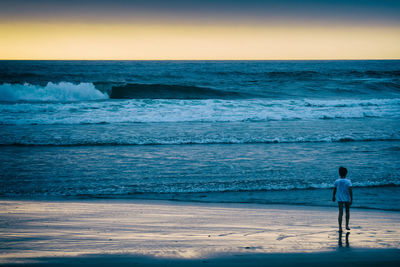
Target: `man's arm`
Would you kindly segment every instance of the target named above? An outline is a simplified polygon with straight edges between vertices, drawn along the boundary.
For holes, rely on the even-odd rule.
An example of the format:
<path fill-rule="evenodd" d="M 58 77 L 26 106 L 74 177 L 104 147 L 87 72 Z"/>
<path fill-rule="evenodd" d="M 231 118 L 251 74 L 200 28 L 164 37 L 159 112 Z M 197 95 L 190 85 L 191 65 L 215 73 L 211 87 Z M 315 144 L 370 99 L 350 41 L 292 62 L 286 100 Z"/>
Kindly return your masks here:
<path fill-rule="evenodd" d="M 336 186 L 333 191 L 333 195 L 332 200 L 334 203 L 336 199 L 335 197 L 337 189 Z M 351 194 L 352 196 L 352 193 Z"/>
<path fill-rule="evenodd" d="M 353 200 L 353 198 L 352 187 L 349 187 L 350 201 L 350 206 L 352 204 Z"/>

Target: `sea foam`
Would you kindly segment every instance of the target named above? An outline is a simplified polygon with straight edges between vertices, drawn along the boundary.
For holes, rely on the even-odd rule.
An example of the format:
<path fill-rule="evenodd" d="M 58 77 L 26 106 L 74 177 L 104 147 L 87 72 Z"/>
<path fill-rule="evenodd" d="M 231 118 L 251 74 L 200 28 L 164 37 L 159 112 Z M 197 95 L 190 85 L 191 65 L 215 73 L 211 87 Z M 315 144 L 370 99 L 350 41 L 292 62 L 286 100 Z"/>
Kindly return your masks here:
<path fill-rule="evenodd" d="M 151 99 L 130 99 L 124 100 L 66 102 L 15 103 L 11 105 L 7 103 L 0 104 L 0 124 L 20 125 L 25 124 L 85 124 L 114 123 L 153 123 L 194 122 L 246 122 L 269 121 L 316 120 L 328 120 L 362 118 L 400 118 L 400 99 L 339 100 L 277 100 L 259 99 L 223 100 L 211 99 L 207 100 Z M 103 99 L 108 96 L 87 85 L 80 85 L 84 90 L 76 94 L 72 92 L 49 95 L 45 94 L 41 97 L 42 101 L 55 101 L 59 99 L 74 101 L 85 99 L 90 100 Z M 38 94 L 29 98 L 25 93 L 25 99 L 40 99 Z"/>
<path fill-rule="evenodd" d="M 46 86 L 42 86 L 29 84 L 0 84 L 0 101 L 9 102 L 16 102 L 20 101 L 31 102 L 60 102 L 83 101 L 94 100 L 109 99 L 108 95 L 97 90 L 92 83 L 83 83 L 75 84 L 68 82 L 64 82 L 56 83 L 48 82 Z"/>

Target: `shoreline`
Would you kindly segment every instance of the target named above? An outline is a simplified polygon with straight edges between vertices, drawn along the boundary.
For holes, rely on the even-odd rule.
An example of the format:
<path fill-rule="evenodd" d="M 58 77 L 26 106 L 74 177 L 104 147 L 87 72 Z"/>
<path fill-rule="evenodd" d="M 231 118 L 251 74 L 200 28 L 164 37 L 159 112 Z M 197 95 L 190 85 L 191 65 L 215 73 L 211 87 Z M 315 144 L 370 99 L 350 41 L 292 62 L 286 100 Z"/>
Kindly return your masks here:
<path fill-rule="evenodd" d="M 151 204 L 185 206 L 189 205 L 200 206 L 239 206 L 264 209 L 295 208 L 314 209 L 333 209 L 337 210 L 337 203 L 324 205 L 318 204 L 290 203 L 264 202 L 266 203 L 256 202 L 250 202 L 246 201 L 240 202 L 226 201 L 224 202 L 216 200 L 199 200 L 195 198 L 191 199 L 169 198 L 163 198 L 155 199 L 157 198 L 135 197 L 129 198 L 85 197 L 69 197 L 65 198 L 59 197 L 42 198 L 44 197 L 30 198 L 22 198 L 4 197 L 0 199 L 0 206 L 2 202 L 29 202 L 70 203 L 116 203 L 139 204 Z M 370 207 L 361 206 L 357 206 L 353 203 L 351 210 L 386 212 L 400 213 L 400 209 L 390 209 Z M 323 190 L 331 192 L 331 189 L 315 189 L 318 190 Z M 173 194 L 165 194 L 168 195 L 175 195 Z M 329 200 L 327 203 L 331 203 Z"/>
<path fill-rule="evenodd" d="M 277 206 L 287 207 L 332 208 L 337 208 L 337 202 L 332 202 L 330 198 L 332 193 L 332 188 L 317 188 L 313 189 L 271 190 L 266 191 L 262 190 L 258 191 L 240 192 L 219 192 L 163 193 L 141 193 L 116 197 L 112 195 L 52 196 L 21 197 L 9 196 L 0 197 L 0 201 L 16 201 L 57 202 L 83 202 L 134 203 L 177 204 L 210 205 L 253 205 L 266 208 Z M 399 186 L 394 186 L 358 187 L 353 187 L 357 194 L 357 200 L 351 205 L 352 210 L 368 210 L 377 211 L 400 212 L 398 205 L 388 204 L 383 204 L 384 200 L 379 199 L 379 203 L 368 202 L 371 194 L 371 187 L 374 191 L 374 195 L 390 195 L 392 203 L 397 203 L 400 199 L 400 195 L 395 194 L 399 191 Z M 282 202 L 282 193 L 284 193 L 286 202 Z M 296 202 L 302 197 L 302 201 Z M 320 199 L 319 201 L 315 202 L 316 199 Z M 378 201 L 376 198 L 372 201 Z M 387 196 L 385 201 L 388 202 Z M 307 193 L 307 198 L 304 197 Z"/>
<path fill-rule="evenodd" d="M 362 262 L 367 263 L 364 258 L 371 254 L 386 255 L 383 259 L 380 255 L 374 260 L 392 259 L 397 265 L 400 261 L 400 213 L 389 211 L 352 209 L 350 225 L 352 229 L 348 235 L 344 232 L 341 239 L 337 231 L 337 208 L 282 205 L 271 205 L 232 203 L 202 203 L 136 199 L 131 201 L 116 200 L 52 201 L 0 200 L 1 235 L 0 264 L 47 264 L 52 265 L 82 262 L 92 263 L 113 260 L 127 264 L 139 261 L 139 264 L 164 265 L 168 262 L 172 265 L 203 265 L 205 260 L 209 264 L 236 264 L 238 258 L 250 260 L 260 263 L 264 261 L 283 259 L 289 255 L 306 264 L 315 261 L 324 262 L 329 258 L 335 262 L 338 253 L 349 254 L 360 261 L 351 260 L 352 263 Z"/>

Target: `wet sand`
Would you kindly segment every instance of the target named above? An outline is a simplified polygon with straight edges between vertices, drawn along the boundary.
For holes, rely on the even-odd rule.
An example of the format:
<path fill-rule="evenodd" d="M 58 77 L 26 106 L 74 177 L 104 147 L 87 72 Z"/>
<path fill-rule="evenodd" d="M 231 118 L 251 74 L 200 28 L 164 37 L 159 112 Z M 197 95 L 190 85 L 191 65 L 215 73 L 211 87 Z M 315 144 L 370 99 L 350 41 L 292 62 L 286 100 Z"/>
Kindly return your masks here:
<path fill-rule="evenodd" d="M 373 265 L 377 264 L 396 265 L 400 264 L 400 212 L 395 212 L 359 209 L 352 209 L 350 235 L 345 231 L 341 236 L 337 231 L 337 209 L 329 207 L 318 207 L 242 204 L 213 204 L 154 201 L 111 201 L 107 200 L 85 201 L 15 201 L 1 200 L 0 205 L 0 264 L 92 265 L 128 264 L 161 266 L 170 265 L 238 266 L 280 265 L 284 266 L 297 265 L 341 264 L 358 265 Z"/>

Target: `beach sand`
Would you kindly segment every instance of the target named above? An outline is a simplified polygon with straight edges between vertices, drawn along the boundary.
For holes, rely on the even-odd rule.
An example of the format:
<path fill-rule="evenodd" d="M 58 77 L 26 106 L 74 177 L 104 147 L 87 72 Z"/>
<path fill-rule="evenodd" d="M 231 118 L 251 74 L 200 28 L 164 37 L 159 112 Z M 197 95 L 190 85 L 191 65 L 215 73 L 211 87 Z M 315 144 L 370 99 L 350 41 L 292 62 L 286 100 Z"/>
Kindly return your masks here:
<path fill-rule="evenodd" d="M 396 212 L 360 209 L 352 209 L 350 235 L 345 230 L 341 237 L 337 230 L 337 209 L 330 207 L 317 207 L 245 204 L 213 204 L 163 201 L 127 201 L 105 200 L 81 201 L 25 201 L 1 200 L 0 205 L 0 264 L 5 265 L 32 264 L 45 265 L 128 265 L 141 266 L 289 266 L 293 265 L 362 266 L 372 266 L 378 264 L 389 266 L 400 266 L 400 213 Z"/>

